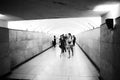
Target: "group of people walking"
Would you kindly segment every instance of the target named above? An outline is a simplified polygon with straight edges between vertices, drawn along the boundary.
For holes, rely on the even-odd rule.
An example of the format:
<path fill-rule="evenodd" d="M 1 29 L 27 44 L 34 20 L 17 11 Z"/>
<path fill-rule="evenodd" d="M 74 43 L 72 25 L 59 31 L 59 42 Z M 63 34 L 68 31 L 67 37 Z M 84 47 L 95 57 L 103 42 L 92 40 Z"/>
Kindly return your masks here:
<path fill-rule="evenodd" d="M 71 56 L 71 52 L 73 57 L 74 53 L 73 48 L 75 46 L 76 38 L 75 36 L 70 33 L 67 34 L 63 35 L 65 34 L 60 35 L 59 42 L 59 46 L 61 49 L 61 54 L 63 54 L 63 53 L 68 51 L 69 55 L 69 59 Z"/>
<path fill-rule="evenodd" d="M 74 51 L 73 48 L 75 45 L 76 39 L 75 35 L 73 35 L 70 33 L 67 34 L 64 34 L 60 35 L 59 42 L 59 46 L 61 50 L 61 54 L 60 57 L 64 52 L 68 52 L 69 53 L 69 57 L 67 58 L 70 58 L 72 54 L 72 57 L 74 55 Z M 54 34 L 54 38 L 52 42 L 53 47 L 56 47 L 56 42 L 57 44 L 56 40 L 56 36 Z"/>

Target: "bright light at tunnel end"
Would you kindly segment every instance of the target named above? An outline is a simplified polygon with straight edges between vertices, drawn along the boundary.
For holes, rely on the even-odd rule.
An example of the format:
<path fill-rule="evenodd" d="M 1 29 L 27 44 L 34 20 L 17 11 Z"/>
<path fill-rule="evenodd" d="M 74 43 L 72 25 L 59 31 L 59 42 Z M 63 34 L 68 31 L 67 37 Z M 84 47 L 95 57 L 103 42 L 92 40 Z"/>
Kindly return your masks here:
<path fill-rule="evenodd" d="M 103 12 L 107 12 L 113 10 L 117 7 L 118 7 L 119 4 L 118 3 L 115 3 L 111 4 L 104 4 L 96 6 L 93 10 L 94 11 Z"/>
<path fill-rule="evenodd" d="M 77 34 L 81 32 L 86 31 L 90 29 L 94 29 L 93 28 L 94 25 L 94 28 L 99 27 L 99 26 L 101 23 L 101 19 L 98 15 L 98 17 L 92 17 L 76 18 L 67 18 L 55 19 L 51 19 L 35 20 L 31 20 L 15 21 L 9 21 L 8 24 L 8 28 L 13 29 L 23 30 L 32 31 L 42 32 L 56 34 L 61 34 L 65 33 L 66 34 L 68 33 Z M 95 23 L 93 22 L 98 21 Z"/>

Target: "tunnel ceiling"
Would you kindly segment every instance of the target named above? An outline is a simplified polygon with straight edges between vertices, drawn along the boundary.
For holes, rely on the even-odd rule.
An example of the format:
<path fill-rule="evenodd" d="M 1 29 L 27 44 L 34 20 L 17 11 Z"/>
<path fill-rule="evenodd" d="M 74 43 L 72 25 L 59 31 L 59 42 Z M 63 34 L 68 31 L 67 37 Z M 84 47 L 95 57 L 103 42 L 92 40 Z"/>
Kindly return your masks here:
<path fill-rule="evenodd" d="M 0 13 L 3 14 L 9 15 L 13 16 L 18 17 L 21 19 L 27 20 L 38 19 L 42 19 L 57 18 L 61 18 L 76 17 L 93 16 L 97 16 L 102 14 L 96 13 L 92 11 L 93 9 L 96 5 L 101 4 L 107 2 L 111 2 L 116 1 L 118 0 L 0 0 Z"/>

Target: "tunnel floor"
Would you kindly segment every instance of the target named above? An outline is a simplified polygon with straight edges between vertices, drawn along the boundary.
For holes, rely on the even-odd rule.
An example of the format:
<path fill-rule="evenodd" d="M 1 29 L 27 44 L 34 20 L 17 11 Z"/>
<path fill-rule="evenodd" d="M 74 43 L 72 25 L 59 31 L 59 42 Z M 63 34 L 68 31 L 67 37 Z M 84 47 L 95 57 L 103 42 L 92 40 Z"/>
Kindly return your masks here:
<path fill-rule="evenodd" d="M 95 68 L 88 59 L 77 45 L 74 48 L 74 56 L 73 56 L 70 58 L 68 58 L 68 52 L 65 53 L 61 55 L 61 58 L 60 55 L 61 51 L 59 47 L 57 45 L 56 48 L 52 48 L 46 51 L 33 59 L 22 65 L 18 68 L 11 72 L 13 73 L 11 74 L 7 77 L 10 80 L 99 80 L 98 78 L 99 74 Z"/>

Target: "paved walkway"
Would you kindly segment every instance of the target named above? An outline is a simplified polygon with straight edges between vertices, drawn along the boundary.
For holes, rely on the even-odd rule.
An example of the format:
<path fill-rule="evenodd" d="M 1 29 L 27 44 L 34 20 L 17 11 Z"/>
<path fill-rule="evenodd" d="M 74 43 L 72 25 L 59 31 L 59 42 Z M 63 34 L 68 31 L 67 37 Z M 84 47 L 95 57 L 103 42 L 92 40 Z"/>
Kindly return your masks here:
<path fill-rule="evenodd" d="M 94 67 L 87 58 L 77 45 L 74 48 L 74 56 L 73 56 L 70 58 L 68 58 L 68 54 L 67 52 L 62 55 L 60 59 L 60 52 L 61 52 L 59 47 L 57 46 L 56 48 L 52 48 L 46 51 L 33 59 L 19 67 L 20 68 L 15 69 L 9 77 L 10 78 L 18 79 L 22 79 L 39 80 L 99 80 L 98 77 L 99 74 L 98 73 Z"/>

